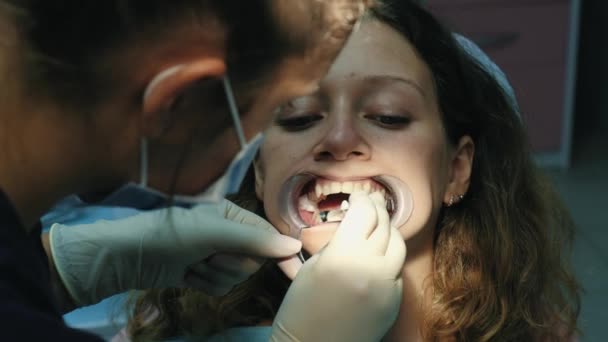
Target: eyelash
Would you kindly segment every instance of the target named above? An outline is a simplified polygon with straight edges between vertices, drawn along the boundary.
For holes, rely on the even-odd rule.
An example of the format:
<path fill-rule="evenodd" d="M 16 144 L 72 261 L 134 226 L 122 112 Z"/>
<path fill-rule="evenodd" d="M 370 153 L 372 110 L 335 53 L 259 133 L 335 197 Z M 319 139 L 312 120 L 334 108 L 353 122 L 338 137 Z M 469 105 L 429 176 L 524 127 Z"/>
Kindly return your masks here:
<path fill-rule="evenodd" d="M 294 117 L 284 118 L 280 118 L 276 120 L 276 124 L 286 130 L 291 132 L 300 131 L 308 128 L 312 126 L 316 122 L 324 118 L 318 114 L 306 114 L 304 115 L 299 115 Z"/>
<path fill-rule="evenodd" d="M 377 114 L 367 115 L 365 117 L 376 122 L 383 127 L 391 129 L 397 129 L 402 128 L 406 126 L 411 122 L 411 118 L 407 116 L 401 115 Z"/>
<path fill-rule="evenodd" d="M 301 115 L 294 117 L 285 118 L 276 120 L 277 125 L 290 132 L 295 132 L 304 130 L 312 126 L 316 122 L 324 118 L 320 115 L 316 114 L 310 114 L 306 115 Z M 370 120 L 374 121 L 381 126 L 388 129 L 399 129 L 408 125 L 412 121 L 408 116 L 400 115 L 376 114 L 371 115 L 366 115 L 365 117 Z"/>

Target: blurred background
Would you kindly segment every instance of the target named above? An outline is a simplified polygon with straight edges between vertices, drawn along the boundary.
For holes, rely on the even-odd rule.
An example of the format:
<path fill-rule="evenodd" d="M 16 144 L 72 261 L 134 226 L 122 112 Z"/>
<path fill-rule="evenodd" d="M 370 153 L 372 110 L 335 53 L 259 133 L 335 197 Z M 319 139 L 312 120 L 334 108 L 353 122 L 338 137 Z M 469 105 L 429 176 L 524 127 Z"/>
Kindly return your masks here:
<path fill-rule="evenodd" d="M 515 91 L 538 162 L 549 172 L 569 208 L 578 228 L 573 257 L 574 268 L 586 291 L 583 296 L 580 326 L 583 331 L 582 341 L 608 341 L 608 234 L 608 87 L 608 0 L 425 0 L 427 7 L 456 31 L 476 42 L 505 72 Z"/>

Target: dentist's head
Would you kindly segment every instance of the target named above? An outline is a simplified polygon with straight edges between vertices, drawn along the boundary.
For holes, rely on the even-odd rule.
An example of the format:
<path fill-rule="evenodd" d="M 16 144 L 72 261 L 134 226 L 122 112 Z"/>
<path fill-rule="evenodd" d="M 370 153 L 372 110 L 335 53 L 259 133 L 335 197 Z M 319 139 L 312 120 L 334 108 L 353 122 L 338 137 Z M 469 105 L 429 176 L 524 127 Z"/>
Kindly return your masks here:
<path fill-rule="evenodd" d="M 128 181 L 138 182 L 161 192 L 188 195 L 199 193 L 221 177 L 233 159 L 265 126 L 272 116 L 272 108 L 288 99 L 312 91 L 327 69 L 365 7 L 365 0 L 304 1 L 290 2 L 267 0 L 239 1 L 234 0 L 178 1 L 99 0 L 83 3 L 79 1 L 3 0 L 0 4 L 0 76 L 3 86 L 0 96 L 0 138 L 4 150 L 2 164 L 15 166 L 3 170 L 4 189 L 9 195 L 26 184 L 40 193 L 40 207 L 28 205 L 22 216 L 34 217 L 59 197 L 77 191 L 104 190 Z M 17 207 L 23 206 L 15 197 Z"/>

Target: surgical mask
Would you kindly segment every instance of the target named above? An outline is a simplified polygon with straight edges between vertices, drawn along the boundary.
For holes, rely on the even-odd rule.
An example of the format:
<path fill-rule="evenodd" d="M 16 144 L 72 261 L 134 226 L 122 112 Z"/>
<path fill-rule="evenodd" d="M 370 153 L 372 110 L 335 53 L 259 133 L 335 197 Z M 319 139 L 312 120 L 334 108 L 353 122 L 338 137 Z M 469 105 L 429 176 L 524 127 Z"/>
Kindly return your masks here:
<path fill-rule="evenodd" d="M 191 207 L 197 204 L 206 203 L 219 203 L 226 195 L 238 192 L 246 173 L 263 141 L 263 134 L 259 133 L 251 141 L 246 142 L 239 115 L 229 79 L 226 75 L 223 79 L 224 87 L 231 114 L 241 149 L 232 161 L 222 176 L 201 193 L 197 195 L 175 195 L 171 196 L 148 186 L 148 140 L 142 137 L 140 149 L 140 183 L 129 182 L 104 199 L 101 204 L 113 206 L 133 207 L 140 209 L 153 209 L 170 203 L 182 207 Z"/>

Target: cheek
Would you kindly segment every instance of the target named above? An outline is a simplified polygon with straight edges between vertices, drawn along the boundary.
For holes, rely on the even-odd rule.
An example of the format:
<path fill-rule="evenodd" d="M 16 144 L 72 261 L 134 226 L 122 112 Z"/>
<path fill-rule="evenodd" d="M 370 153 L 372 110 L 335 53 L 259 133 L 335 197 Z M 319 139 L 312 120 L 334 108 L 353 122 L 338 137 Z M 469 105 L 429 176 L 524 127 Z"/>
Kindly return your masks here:
<path fill-rule="evenodd" d="M 428 229 L 436 216 L 435 201 L 431 188 L 430 179 L 424 179 L 417 182 L 410 182 L 409 186 L 412 193 L 413 201 L 413 210 L 407 222 L 399 228 L 399 230 L 406 241 L 415 236 Z"/>
<path fill-rule="evenodd" d="M 409 186 L 412 193 L 413 201 L 413 210 L 411 215 L 407 222 L 399 228 L 403 238 L 407 241 L 421 234 L 425 234 L 433 231 L 443 202 L 443 197 L 447 182 L 447 165 L 445 161 L 445 154 L 441 145 L 431 146 L 427 142 L 426 146 L 422 146 L 412 151 L 418 151 L 415 157 L 413 154 L 404 165 L 410 164 L 412 166 L 406 169 L 408 174 L 402 178 Z"/>

